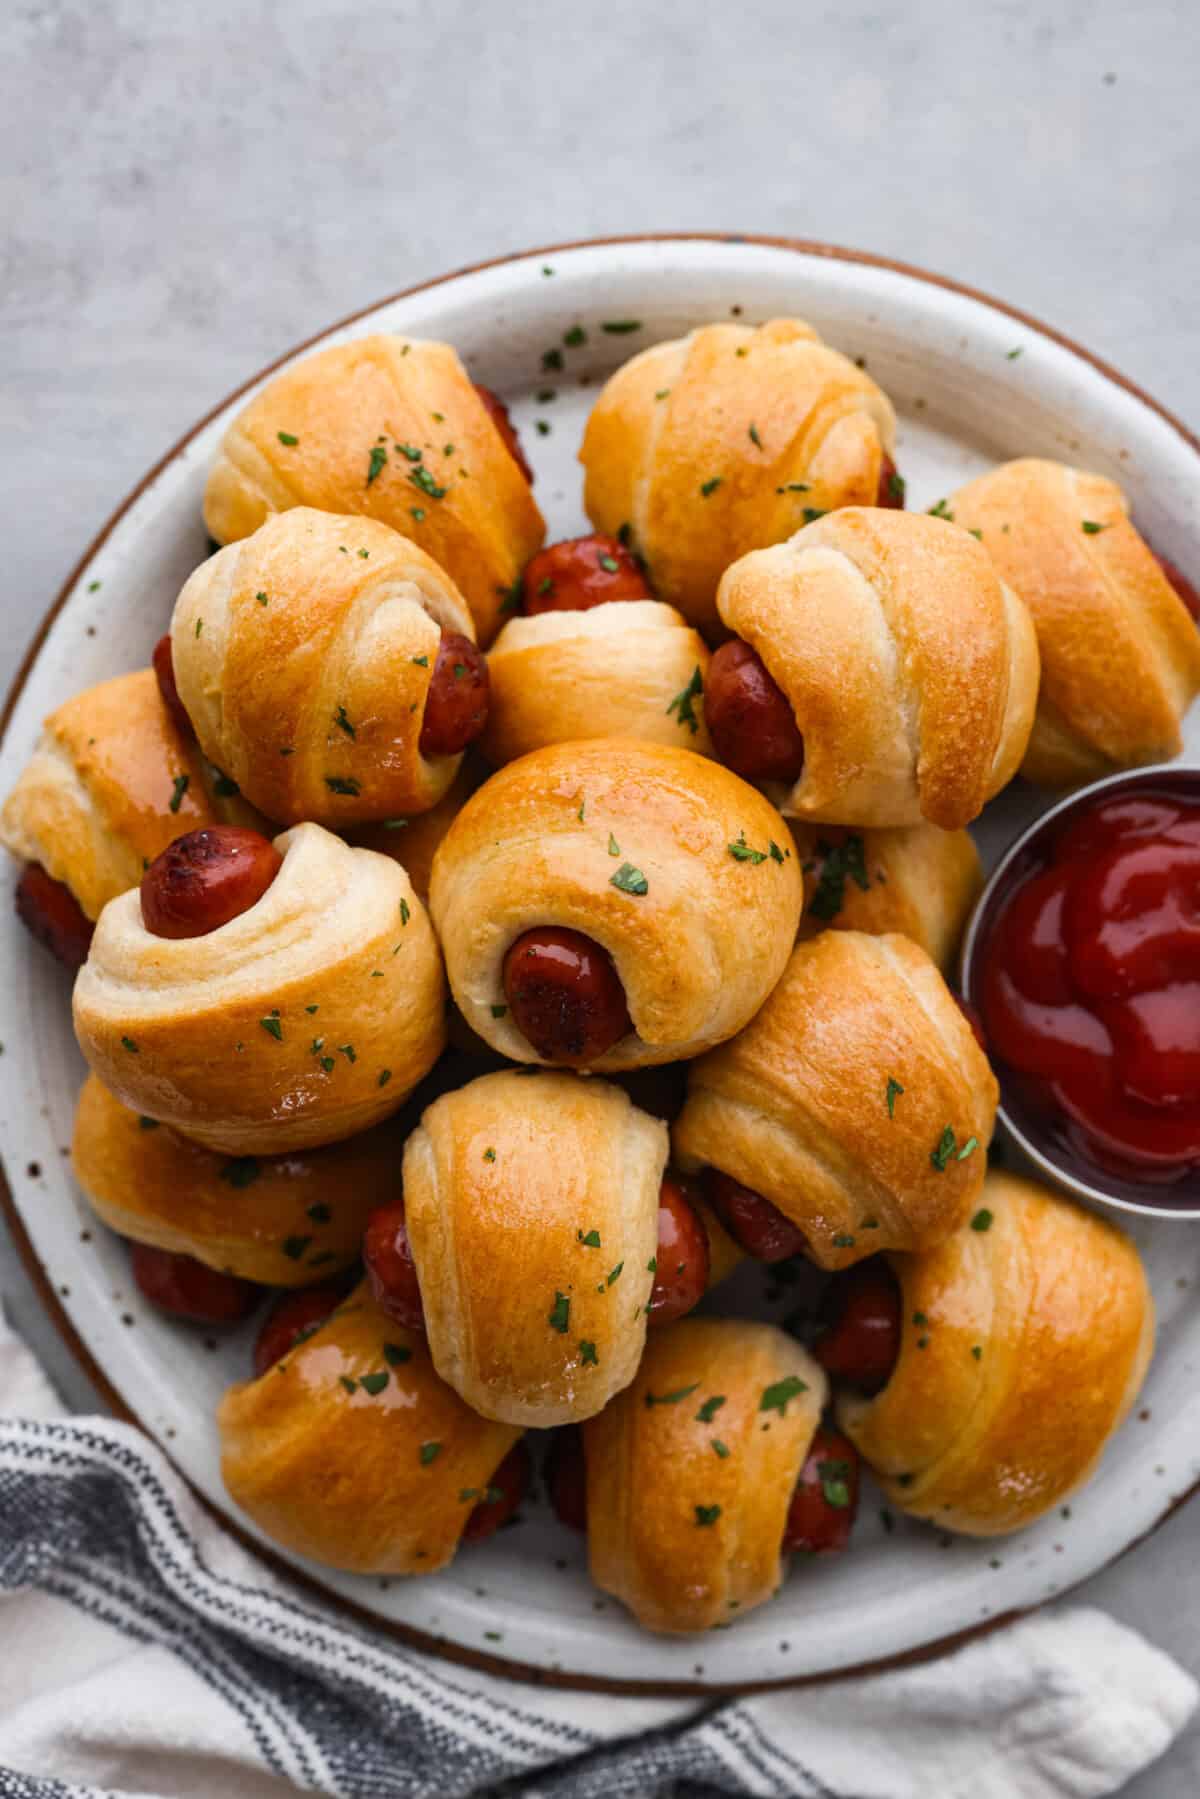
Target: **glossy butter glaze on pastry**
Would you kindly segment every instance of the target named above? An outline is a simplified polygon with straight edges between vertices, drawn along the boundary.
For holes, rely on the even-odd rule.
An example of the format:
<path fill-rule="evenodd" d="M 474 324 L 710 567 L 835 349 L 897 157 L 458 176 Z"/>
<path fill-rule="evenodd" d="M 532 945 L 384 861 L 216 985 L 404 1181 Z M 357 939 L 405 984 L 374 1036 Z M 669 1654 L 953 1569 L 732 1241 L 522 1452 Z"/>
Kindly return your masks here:
<path fill-rule="evenodd" d="M 205 523 L 212 537 L 224 544 L 249 536 L 271 516 L 300 505 L 335 514 L 361 514 L 393 527 L 443 566 L 467 598 L 481 643 L 493 637 L 507 597 L 544 535 L 544 523 L 491 396 L 480 393 L 449 344 L 378 333 L 308 354 L 279 373 L 249 401 L 227 430 L 204 492 Z"/>
<path fill-rule="evenodd" d="M 798 319 L 777 319 L 756 328 L 729 323 L 709 324 L 678 340 L 656 344 L 628 361 L 607 382 L 588 421 L 580 456 L 585 470 L 585 508 L 598 531 L 627 538 L 646 559 L 656 594 L 709 636 L 721 634 L 715 599 L 718 581 L 729 564 L 748 551 L 783 541 L 813 516 L 839 506 L 896 503 L 880 491 L 894 472 L 895 419 L 889 400 L 870 377 Z"/>

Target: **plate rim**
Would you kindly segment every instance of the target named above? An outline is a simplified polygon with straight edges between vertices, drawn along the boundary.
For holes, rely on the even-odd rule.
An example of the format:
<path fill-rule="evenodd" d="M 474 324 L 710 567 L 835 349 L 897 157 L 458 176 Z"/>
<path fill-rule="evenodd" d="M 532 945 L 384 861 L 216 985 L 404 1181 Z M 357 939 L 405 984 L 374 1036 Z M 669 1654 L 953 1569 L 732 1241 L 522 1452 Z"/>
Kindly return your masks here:
<path fill-rule="evenodd" d="M 383 1633 L 405 1646 L 478 1671 L 539 1686 L 633 1697 L 691 1697 L 705 1699 L 799 1688 L 881 1673 L 934 1660 L 1040 1609 L 1051 1600 L 1014 1607 L 908 1650 L 831 1670 L 770 1680 L 729 1682 L 624 1680 L 555 1670 L 474 1649 L 375 1612 L 340 1593 L 263 1544 L 204 1495 L 116 1389 L 68 1315 L 36 1251 L 14 1199 L 0 1151 L 0 1207 L 26 1273 L 45 1313 L 81 1370 L 117 1420 L 134 1426 L 165 1455 L 193 1498 L 252 1555 L 258 1557 L 278 1577 L 295 1582 L 308 1595 L 367 1629 Z M 692 243 L 773 248 L 820 259 L 884 270 L 975 302 L 1024 325 L 1070 352 L 1154 413 L 1200 458 L 1200 438 L 1165 406 L 1110 363 L 1042 319 L 975 286 L 921 266 L 868 251 L 785 235 L 715 231 L 678 230 L 611 234 L 533 246 L 462 265 L 383 296 L 327 324 L 265 364 L 208 409 L 162 453 L 112 511 L 78 557 L 40 621 L 11 680 L 0 713 L 0 744 L 6 740 L 15 708 L 55 622 L 85 570 L 138 499 L 214 418 L 296 356 L 387 306 L 485 270 L 565 252 L 629 245 Z M 1057 1601 L 1140 1546 L 1200 1491 L 1199 1480 L 1164 1506 L 1150 1526 L 1087 1574 L 1052 1596 Z"/>

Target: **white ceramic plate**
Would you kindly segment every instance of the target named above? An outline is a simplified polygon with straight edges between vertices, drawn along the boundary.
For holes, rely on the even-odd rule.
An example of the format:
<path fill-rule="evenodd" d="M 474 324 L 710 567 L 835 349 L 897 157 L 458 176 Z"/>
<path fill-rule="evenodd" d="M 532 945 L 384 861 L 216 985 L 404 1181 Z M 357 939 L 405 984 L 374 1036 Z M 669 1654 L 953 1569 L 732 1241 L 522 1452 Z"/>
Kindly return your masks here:
<path fill-rule="evenodd" d="M 451 340 L 474 373 L 511 400 L 553 539 L 585 528 L 575 454 L 596 384 L 635 349 L 711 319 L 799 314 L 868 368 L 893 398 L 902 421 L 898 459 L 913 509 L 926 507 L 992 461 L 1023 453 L 1064 457 L 1120 479 L 1151 542 L 1194 574 L 1200 562 L 1195 496 L 1200 482 L 1200 445 L 1120 379 L 1032 322 L 916 272 L 812 249 L 738 239 L 682 238 L 606 243 L 533 254 L 448 278 L 380 306 L 319 341 L 389 328 Z M 431 1579 L 386 1581 L 338 1575 L 298 1563 L 332 1592 L 387 1620 L 465 1650 L 571 1676 L 648 1683 L 743 1684 L 817 1675 L 919 1649 L 1060 1593 L 1141 1537 L 1200 1479 L 1200 1322 L 1192 1289 L 1200 1276 L 1200 1229 L 1157 1221 L 1134 1230 L 1148 1260 L 1161 1316 L 1160 1347 L 1144 1398 L 1086 1491 L 1030 1532 L 997 1544 L 977 1544 L 901 1520 L 887 1537 L 868 1487 L 852 1552 L 835 1565 L 796 1567 L 776 1600 L 726 1630 L 683 1642 L 649 1636 L 589 1585 L 581 1543 L 556 1524 L 541 1498 L 524 1506 L 524 1521 Z M 65 1159 L 83 1066 L 71 1034 L 68 985 L 9 915 L 0 933 L 0 1135 L 16 1210 L 69 1320 L 123 1401 L 213 1505 L 232 1513 L 220 1481 L 213 1412 L 223 1388 L 246 1371 L 252 1326 L 218 1346 L 155 1315 L 131 1288 L 124 1245 L 90 1220 Z M 11 788 L 48 710 L 82 686 L 146 662 L 183 579 L 206 552 L 200 508 L 206 468 L 238 397 L 199 428 L 154 472 L 77 573 L 16 696 L 0 761 L 0 792 Z M 989 810 L 978 835 L 990 860 L 1044 802 L 1028 791 L 1011 791 Z M 753 1268 L 720 1295 L 721 1310 L 762 1309 L 771 1276 Z M 798 1299 L 795 1288 L 769 1301 L 770 1315 L 785 1316 Z M 641 320 L 636 333 L 610 334 L 604 322 Z M 567 349 L 563 334 L 581 323 L 585 345 Z M 562 353 L 562 372 L 542 366 L 548 349 Z M 1193 723 L 1188 755 L 1200 762 L 1200 734 Z"/>

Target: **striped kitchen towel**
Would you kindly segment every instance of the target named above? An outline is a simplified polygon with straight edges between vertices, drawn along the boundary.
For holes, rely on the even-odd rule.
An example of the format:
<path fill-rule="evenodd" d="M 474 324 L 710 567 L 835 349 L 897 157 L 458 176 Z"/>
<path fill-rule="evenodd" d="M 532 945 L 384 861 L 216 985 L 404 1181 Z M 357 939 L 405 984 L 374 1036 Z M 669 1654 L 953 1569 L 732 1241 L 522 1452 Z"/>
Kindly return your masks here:
<path fill-rule="evenodd" d="M 135 1429 L 100 1418 L 67 1418 L 28 1353 L 0 1318 L 0 1797 L 46 1799 L 118 1794 L 160 1799 L 272 1799 L 295 1791 L 357 1799 L 458 1799 L 470 1795 L 520 1795 L 524 1799 L 709 1799 L 710 1794 L 773 1795 L 780 1799 L 1086 1799 L 1114 1792 L 1164 1751 L 1197 1706 L 1196 1682 L 1135 1634 L 1095 1611 L 1066 1609 L 1041 1614 L 937 1662 L 881 1676 L 722 1702 L 629 1700 L 545 1689 L 475 1673 L 404 1648 L 344 1620 L 258 1563 L 201 1508 L 157 1448 Z"/>

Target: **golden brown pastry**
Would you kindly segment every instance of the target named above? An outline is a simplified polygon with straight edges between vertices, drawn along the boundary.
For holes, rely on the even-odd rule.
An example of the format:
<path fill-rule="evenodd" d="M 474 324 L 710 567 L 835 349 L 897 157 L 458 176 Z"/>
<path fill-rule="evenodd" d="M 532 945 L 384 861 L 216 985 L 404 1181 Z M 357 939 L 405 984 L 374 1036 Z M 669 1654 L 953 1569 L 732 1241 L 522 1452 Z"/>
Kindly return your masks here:
<path fill-rule="evenodd" d="M 1042 670 L 1037 716 L 1021 771 L 1029 779 L 1052 787 L 1094 779 L 1121 768 L 1170 759 L 1181 749 L 1180 721 L 1200 686 L 1200 632 L 1159 561 L 1129 520 L 1127 499 L 1115 482 L 1056 462 L 1030 458 L 1006 463 L 959 490 L 948 503 L 956 523 L 979 534 L 1002 578 L 1028 606 L 1037 634 Z"/>
<path fill-rule="evenodd" d="M 934 1250 L 888 1258 L 901 1289 L 902 1343 L 891 1379 L 873 1399 L 846 1392 L 838 1403 L 839 1421 L 874 1471 L 891 1504 L 949 1529 L 977 1536 L 1001 1535 L 1032 1523 L 1086 1480 L 1135 1400 L 1149 1364 L 1154 1338 L 1154 1305 L 1134 1243 L 1114 1226 L 1031 1182 L 992 1172 L 970 1223 Z"/>
<path fill-rule="evenodd" d="M 895 418 L 890 403 L 872 379 L 798 319 L 778 319 L 756 328 L 726 323 L 708 325 L 679 340 L 657 344 L 631 359 L 606 383 L 587 424 L 580 457 L 585 469 L 585 508 L 597 530 L 614 536 L 624 532 L 648 562 L 655 591 L 706 634 L 720 633 L 715 601 L 718 580 L 731 562 L 748 551 L 785 540 L 812 516 L 845 505 L 888 503 L 880 488 L 894 481 Z"/>
<path fill-rule="evenodd" d="M 779 802 L 787 815 L 848 825 L 897 826 L 928 821 L 949 831 L 966 825 L 1015 773 L 1028 741 L 1037 697 L 1038 649 L 1027 609 L 998 577 L 985 550 L 968 534 L 938 518 L 877 509 L 847 508 L 806 527 L 787 542 L 745 556 L 726 571 L 717 594 L 721 619 L 757 655 L 790 706 L 803 741 L 803 768 Z M 710 692 L 709 721 L 720 754 L 722 750 Z"/>
<path fill-rule="evenodd" d="M 803 939 L 825 929 L 864 931 L 875 936 L 897 931 L 917 942 L 947 976 L 953 966 L 965 923 L 984 885 L 979 853 L 967 831 L 944 831 L 931 824 L 852 831 L 848 828 L 791 821 L 790 828 L 805 880 L 805 906 L 800 929 Z"/>
<path fill-rule="evenodd" d="M 781 980 L 757 1016 L 735 1039 L 696 1062 L 690 1070 L 688 1099 L 672 1131 L 676 1156 L 685 1171 L 708 1165 L 767 1201 L 798 1228 L 813 1259 L 825 1268 L 842 1268 L 879 1250 L 931 1248 L 959 1228 L 979 1196 L 998 1097 L 997 1083 L 965 1017 L 927 954 L 904 936 L 827 931 L 797 947 Z"/>
<path fill-rule="evenodd" d="M 731 1035 L 751 1018 L 782 972 L 799 922 L 802 878 L 782 818 L 757 791 L 714 763 L 684 750 L 618 738 L 549 746 L 508 765 L 475 794 L 456 819 L 435 857 L 429 900 L 455 998 L 469 1025 L 489 1044 L 516 1062 L 542 1060 L 614 1070 L 690 1057 Z M 540 962 L 547 931 L 553 942 L 566 935 L 591 972 L 578 990 L 557 991 L 547 1006 Z"/>
<path fill-rule="evenodd" d="M 358 845 L 389 856 L 405 869 L 419 898 L 427 905 L 433 857 L 455 817 L 490 772 L 473 749 L 464 757 L 452 784 L 431 809 L 405 818 L 396 817 L 356 829 L 350 839 Z"/>
<path fill-rule="evenodd" d="M 157 1119 L 207 1147 L 231 1154 L 276 1154 L 348 1138 L 390 1114 L 434 1063 L 444 1043 L 444 984 L 440 954 L 426 913 L 400 865 L 370 851 L 352 848 L 316 824 L 302 824 L 275 839 L 283 867 L 250 910 L 205 935 L 173 940 L 151 933 L 144 922 L 138 889 L 119 896 L 104 909 L 74 991 L 75 1029 L 84 1055 L 106 1086 L 134 1111 Z"/>
<path fill-rule="evenodd" d="M 145 668 L 90 687 L 59 706 L 47 719 L 40 740 L 0 813 L 0 841 L 19 861 L 38 864 L 69 888 L 87 918 L 94 920 L 108 901 L 138 883 L 145 868 L 176 836 L 229 815 L 195 744 L 183 740 L 164 706 L 153 670 Z"/>
<path fill-rule="evenodd" d="M 464 600 L 451 580 L 424 552 L 384 524 L 297 508 L 269 520 L 251 537 L 212 556 L 192 574 L 179 596 L 172 621 L 172 653 L 177 688 L 205 752 L 267 816 L 285 824 L 311 820 L 336 828 L 428 810 L 452 784 L 461 757 L 421 749 L 431 709 L 439 698 L 439 650 L 444 634 L 469 640 L 474 632 Z"/>
<path fill-rule="evenodd" d="M 607 604 L 583 611 L 550 611 L 509 621 L 496 639 L 488 658 L 491 695 L 487 727 L 482 738 L 483 751 L 495 767 L 549 744 L 599 737 L 622 736 L 712 753 L 703 713 L 703 679 L 710 657 L 705 643 L 674 608 L 650 599 Z"/>
<path fill-rule="evenodd" d="M 268 1537 L 285 1548 L 332 1567 L 355 1572 L 402 1575 L 432 1573 L 452 1560 L 476 1503 L 521 1434 L 517 1429 L 479 1418 L 437 1377 L 423 1340 L 383 1316 L 364 1282 L 324 1325 L 256 1380 L 230 1388 L 219 1407 L 223 1481 L 232 1499 Z"/>
<path fill-rule="evenodd" d="M 687 1318 L 651 1336 L 635 1380 L 584 1428 L 590 1573 L 597 1586 L 620 1599 L 646 1629 L 683 1634 L 725 1623 L 771 1598 L 784 1578 L 782 1547 L 792 1496 L 820 1418 L 827 1390 L 824 1373 L 796 1341 L 774 1326 L 740 1320 Z"/>
<path fill-rule="evenodd" d="M 190 1256 L 224 1272 L 271 1287 L 297 1287 L 330 1277 L 358 1258 L 367 1214 L 395 1191 L 401 1143 L 395 1130 L 384 1125 L 329 1148 L 277 1157 L 223 1156 L 188 1140 L 150 1118 L 127 1109 L 91 1074 L 79 1095 L 72 1147 L 72 1165 L 79 1184 L 102 1222 L 127 1239 Z"/>
<path fill-rule="evenodd" d="M 390 335 L 372 335 L 310 354 L 282 371 L 251 399 L 226 432 L 205 492 L 205 521 L 210 534 L 224 545 L 252 534 L 272 515 L 300 505 L 333 514 L 365 514 L 404 534 L 445 568 L 467 598 L 481 642 L 491 640 L 507 593 L 544 537 L 544 524 L 526 477 L 492 412 L 449 344 Z"/>
<path fill-rule="evenodd" d="M 439 1374 L 481 1415 L 524 1427 L 544 1427 L 590 1417 L 633 1378 L 644 1347 L 658 1226 L 659 1192 L 668 1153 L 668 1128 L 637 1109 L 618 1086 L 565 1073 L 524 1074 L 511 1070 L 487 1075 L 434 1101 L 405 1145 L 403 1164 L 404 1203 L 432 1358 Z"/>

